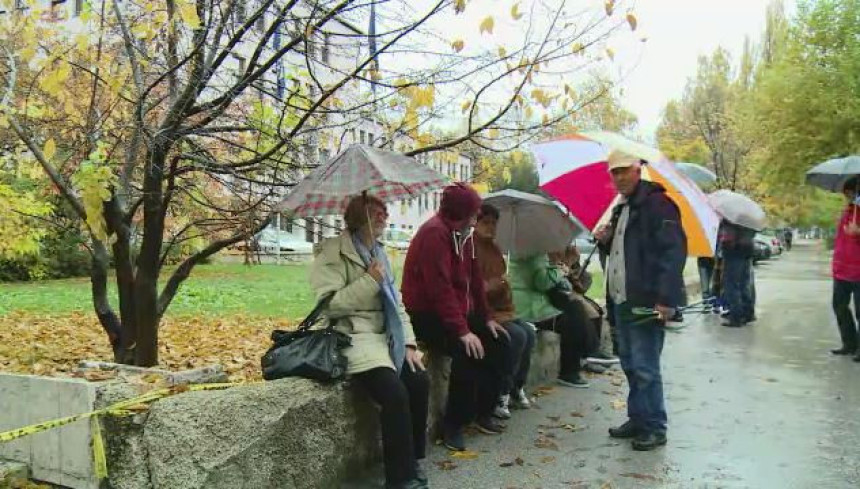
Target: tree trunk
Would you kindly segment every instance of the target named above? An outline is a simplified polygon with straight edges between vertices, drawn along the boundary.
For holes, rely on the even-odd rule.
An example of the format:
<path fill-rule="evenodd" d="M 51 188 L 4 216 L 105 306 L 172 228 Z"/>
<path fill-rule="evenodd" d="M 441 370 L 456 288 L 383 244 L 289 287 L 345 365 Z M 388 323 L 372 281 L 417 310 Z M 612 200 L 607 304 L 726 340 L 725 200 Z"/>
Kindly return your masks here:
<path fill-rule="evenodd" d="M 122 324 L 110 306 L 107 291 L 107 284 L 109 261 L 107 250 L 102 242 L 98 240 L 93 240 L 91 280 L 91 289 L 94 309 L 101 325 L 105 331 L 112 347 L 116 361 L 121 362 L 123 357 L 122 336 Z"/>
<path fill-rule="evenodd" d="M 165 212 L 163 198 L 163 178 L 167 152 L 164 146 L 158 145 L 147 154 L 147 162 L 145 166 L 143 208 L 143 234 L 141 247 L 137 260 L 136 274 L 134 284 L 134 300 L 137 336 L 136 340 L 135 365 L 149 367 L 158 365 L 158 344 L 157 337 L 160 318 L 158 303 L 158 278 L 160 274 Z"/>

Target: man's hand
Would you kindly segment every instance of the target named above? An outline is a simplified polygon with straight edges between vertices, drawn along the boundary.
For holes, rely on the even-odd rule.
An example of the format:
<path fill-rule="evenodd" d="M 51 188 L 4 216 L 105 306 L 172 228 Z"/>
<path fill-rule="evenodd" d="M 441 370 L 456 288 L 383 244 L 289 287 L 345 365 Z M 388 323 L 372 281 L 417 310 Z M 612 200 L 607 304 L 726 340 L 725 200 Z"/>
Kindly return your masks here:
<path fill-rule="evenodd" d="M 664 323 L 669 321 L 675 314 L 675 308 L 670 307 L 661 305 L 656 305 L 655 310 L 658 314 L 658 318 Z"/>
<path fill-rule="evenodd" d="M 604 224 L 597 227 L 593 233 L 594 238 L 601 244 L 605 244 L 609 240 L 611 231 L 608 225 Z"/>
<path fill-rule="evenodd" d="M 369 264 L 367 271 L 376 282 L 381 284 L 384 280 L 385 274 L 384 268 L 381 262 L 375 259 Z"/>
<path fill-rule="evenodd" d="M 473 333 L 469 332 L 458 339 L 463 343 L 467 356 L 477 359 L 482 359 L 484 356 L 484 349 L 481 340 Z"/>
<path fill-rule="evenodd" d="M 497 322 L 490 319 L 487 324 L 488 328 L 493 336 L 494 339 L 498 339 L 500 333 L 502 334 L 510 340 L 510 336 L 506 329 Z"/>
<path fill-rule="evenodd" d="M 415 346 L 411 346 L 407 346 L 405 359 L 407 364 L 412 371 L 413 372 L 422 371 L 427 370 L 422 361 L 423 353 L 418 350 Z"/>

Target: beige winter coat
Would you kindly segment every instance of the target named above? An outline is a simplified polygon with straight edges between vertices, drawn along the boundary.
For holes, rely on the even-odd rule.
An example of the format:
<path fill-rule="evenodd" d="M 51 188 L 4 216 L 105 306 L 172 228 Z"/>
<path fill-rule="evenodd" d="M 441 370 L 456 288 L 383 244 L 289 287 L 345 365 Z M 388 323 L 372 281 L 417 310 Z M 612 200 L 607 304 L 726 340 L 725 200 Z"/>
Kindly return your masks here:
<path fill-rule="evenodd" d="M 349 362 L 348 367 L 348 374 L 354 374 L 380 367 L 394 368 L 389 352 L 387 337 L 384 330 L 384 316 L 379 284 L 367 272 L 365 266 L 356 249 L 348 232 L 344 231 L 341 236 L 324 240 L 320 246 L 311 268 L 309 280 L 318 298 L 332 291 L 336 292 L 326 313 L 329 318 L 337 319 L 336 328 L 352 337 L 352 346 L 344 350 Z M 415 336 L 409 318 L 401 304 L 399 312 L 404 329 L 406 345 L 416 346 Z"/>

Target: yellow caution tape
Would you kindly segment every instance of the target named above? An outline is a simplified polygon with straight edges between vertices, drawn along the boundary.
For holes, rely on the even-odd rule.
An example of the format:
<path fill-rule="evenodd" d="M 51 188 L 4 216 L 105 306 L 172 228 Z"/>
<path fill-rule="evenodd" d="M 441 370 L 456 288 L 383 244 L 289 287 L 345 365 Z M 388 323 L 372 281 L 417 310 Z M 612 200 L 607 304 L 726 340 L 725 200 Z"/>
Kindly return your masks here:
<path fill-rule="evenodd" d="M 166 397 L 185 392 L 216 390 L 221 390 L 244 384 L 259 383 L 254 382 L 220 383 L 190 385 L 186 387 L 158 389 L 130 399 L 119 402 L 107 407 L 94 411 L 47 421 L 0 433 L 0 442 L 8 442 L 26 436 L 61 427 L 80 420 L 91 418 L 92 447 L 95 476 L 99 479 L 104 479 L 108 475 L 105 446 L 101 431 L 99 417 L 106 415 L 120 417 L 133 415 L 140 412 L 129 408 L 143 404 L 147 404 Z"/>
<path fill-rule="evenodd" d="M 105 448 L 104 441 L 102 437 L 99 418 L 95 416 L 91 418 L 92 447 L 94 472 L 97 480 L 101 480 L 107 478 L 108 474 Z"/>

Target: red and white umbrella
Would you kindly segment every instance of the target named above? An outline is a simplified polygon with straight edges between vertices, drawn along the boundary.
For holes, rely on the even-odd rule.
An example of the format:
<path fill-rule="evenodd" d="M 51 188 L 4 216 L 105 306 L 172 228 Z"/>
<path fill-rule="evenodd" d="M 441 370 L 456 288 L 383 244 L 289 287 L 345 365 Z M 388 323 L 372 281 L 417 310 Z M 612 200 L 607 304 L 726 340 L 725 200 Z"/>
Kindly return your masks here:
<path fill-rule="evenodd" d="M 644 179 L 661 184 L 680 209 L 683 226 L 688 239 L 688 251 L 691 256 L 714 256 L 719 217 L 709 204 L 706 196 L 697 185 L 684 175 L 656 149 L 628 139 L 618 134 L 604 131 L 593 131 L 575 134 L 534 145 L 532 150 L 538 161 L 538 170 L 541 189 L 562 203 L 589 229 L 595 229 L 599 223 L 607 218 L 617 193 L 610 176 L 606 159 L 611 149 L 619 150 L 648 162 L 643 168 L 642 174 Z"/>
<path fill-rule="evenodd" d="M 398 153 L 363 145 L 354 145 L 314 170 L 294 188 L 276 207 L 291 217 L 312 217 L 342 213 L 350 199 L 357 195 L 365 194 L 374 196 L 385 202 L 394 202 L 410 199 L 445 186 L 450 182 L 444 175 L 412 158 Z"/>

